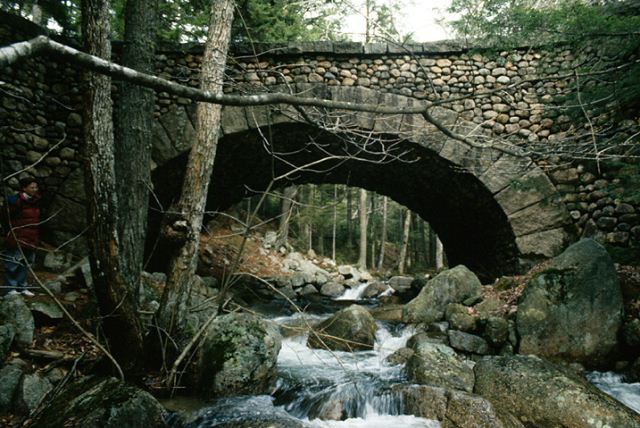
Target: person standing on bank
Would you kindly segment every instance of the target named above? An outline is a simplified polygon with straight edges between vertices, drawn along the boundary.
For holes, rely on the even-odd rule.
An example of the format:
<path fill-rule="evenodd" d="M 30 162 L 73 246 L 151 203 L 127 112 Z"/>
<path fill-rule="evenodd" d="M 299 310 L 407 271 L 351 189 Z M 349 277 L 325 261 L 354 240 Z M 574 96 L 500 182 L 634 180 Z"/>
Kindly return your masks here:
<path fill-rule="evenodd" d="M 26 283 L 28 268 L 28 264 L 32 264 L 35 260 L 35 251 L 39 242 L 40 200 L 37 183 L 33 178 L 20 179 L 20 192 L 6 198 L 9 220 L 9 229 L 6 239 L 6 248 L 4 257 L 5 285 L 10 290 L 8 294 L 21 294 L 30 297 L 35 295 L 26 288 Z"/>

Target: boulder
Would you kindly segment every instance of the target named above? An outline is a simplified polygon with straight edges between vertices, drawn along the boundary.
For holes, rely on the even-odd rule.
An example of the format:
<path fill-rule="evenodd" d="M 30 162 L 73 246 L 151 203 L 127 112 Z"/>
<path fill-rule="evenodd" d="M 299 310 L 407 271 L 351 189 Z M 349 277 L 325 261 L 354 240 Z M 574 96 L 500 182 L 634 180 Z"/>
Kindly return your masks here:
<path fill-rule="evenodd" d="M 409 359 L 415 352 L 410 348 L 404 347 L 397 350 L 390 355 L 385 358 L 385 362 L 386 362 L 392 365 L 402 365 L 406 364 Z"/>
<path fill-rule="evenodd" d="M 273 405 L 273 397 L 267 396 L 240 396 L 220 399 L 203 409 L 183 416 L 179 422 L 171 420 L 171 426 L 178 426 L 186 428 L 208 427 L 225 428 L 305 428 L 305 424 L 287 413 L 284 409 Z"/>
<path fill-rule="evenodd" d="M 406 292 L 411 289 L 411 285 L 413 281 L 414 277 L 402 276 L 395 276 L 390 278 L 388 282 L 390 287 L 394 289 L 396 293 L 401 294 Z"/>
<path fill-rule="evenodd" d="M 443 427 L 468 428 L 525 428 L 513 415 L 506 413 L 498 413 L 489 401 L 477 395 L 459 391 L 424 385 L 397 385 L 392 389 L 401 396 L 404 407 L 403 412 L 428 419 L 439 421 Z"/>
<path fill-rule="evenodd" d="M 369 284 L 365 289 L 362 294 L 362 298 L 371 298 L 376 297 L 383 293 L 388 291 L 390 287 L 382 281 L 376 281 Z"/>
<path fill-rule="evenodd" d="M 311 284 L 307 284 L 301 288 L 296 291 L 297 294 L 301 296 L 306 296 L 310 294 L 317 294 L 318 292 L 317 288 L 313 285 Z"/>
<path fill-rule="evenodd" d="M 321 286 L 320 294 L 330 297 L 337 297 L 343 294 L 345 290 L 344 286 L 335 282 L 328 282 Z"/>
<path fill-rule="evenodd" d="M 451 347 L 457 350 L 470 353 L 482 355 L 486 355 L 490 353 L 490 349 L 488 343 L 482 338 L 478 336 L 460 331 L 454 330 L 449 330 L 448 333 L 449 343 Z"/>
<path fill-rule="evenodd" d="M 474 379 L 473 369 L 467 363 L 460 359 L 453 349 L 440 342 L 430 339 L 426 335 L 416 335 L 408 345 L 415 353 L 408 360 L 406 365 L 407 375 L 409 380 L 417 383 L 454 389 L 463 390 L 469 392 L 473 391 Z"/>
<path fill-rule="evenodd" d="M 447 306 L 445 312 L 445 318 L 449 323 L 452 329 L 468 332 L 474 331 L 478 320 L 478 318 L 470 314 L 467 307 L 461 304 L 456 303 L 452 303 Z"/>
<path fill-rule="evenodd" d="M 527 283 L 518 305 L 517 328 L 520 338 L 519 353 L 539 355 L 551 360 L 573 362 L 577 362 L 587 367 L 602 367 L 608 363 L 611 352 L 616 348 L 618 332 L 621 326 L 623 313 L 623 300 L 615 269 L 608 253 L 601 245 L 590 239 L 583 239 L 555 258 L 549 268 L 534 277 Z"/>
<path fill-rule="evenodd" d="M 34 319 L 30 310 L 20 295 L 7 295 L 0 301 L 0 322 L 3 324 L 11 324 L 15 329 L 15 341 L 20 345 L 26 347 L 30 347 L 32 343 L 35 327 Z"/>
<path fill-rule="evenodd" d="M 65 388 L 43 411 L 33 423 L 32 427 L 41 428 L 67 427 L 72 428 L 153 428 L 166 427 L 164 420 L 164 410 L 157 400 L 147 392 L 114 378 L 83 378 Z"/>
<path fill-rule="evenodd" d="M 312 348 L 324 349 L 328 348 L 337 351 L 349 351 L 368 350 L 373 349 L 377 327 L 373 318 L 369 311 L 358 305 L 352 305 L 343 309 L 336 313 L 331 317 L 321 323 L 315 331 L 318 334 L 310 333 L 307 345 Z"/>
<path fill-rule="evenodd" d="M 387 304 L 373 308 L 368 309 L 376 321 L 377 320 L 398 323 L 402 321 L 402 317 L 403 305 L 397 304 Z"/>
<path fill-rule="evenodd" d="M 636 428 L 640 427 L 640 416 L 628 408 L 572 372 L 556 366 L 552 363 L 533 356 L 516 355 L 505 357 L 485 357 L 477 363 L 474 369 L 476 380 L 474 392 L 489 400 L 498 411 L 510 412 L 531 427 L 583 428 L 590 427 L 615 427 Z"/>
<path fill-rule="evenodd" d="M 0 365 L 2 365 L 5 359 L 8 355 L 16 333 L 15 328 L 12 324 L 4 324 L 0 326 Z"/>
<path fill-rule="evenodd" d="M 489 343 L 492 347 L 498 348 L 508 341 L 509 335 L 509 322 L 500 317 L 491 316 L 480 321 L 483 328 L 483 336 Z"/>
<path fill-rule="evenodd" d="M 23 373 L 22 369 L 19 365 L 9 364 L 0 369 L 0 413 L 11 412 L 14 401 L 14 398 Z"/>
<path fill-rule="evenodd" d="M 31 374 L 25 374 L 22 378 L 17 391 L 17 406 L 23 413 L 30 413 L 35 410 L 44 397 L 53 389 L 53 387 L 49 380 L 36 373 Z"/>
<path fill-rule="evenodd" d="M 198 361 L 195 369 L 194 378 L 202 395 L 208 398 L 244 394 L 257 394 L 267 391 L 276 376 L 276 361 L 281 345 L 281 336 L 276 325 L 253 315 L 242 313 L 232 313 L 217 318 L 209 327 L 199 351 Z"/>
<path fill-rule="evenodd" d="M 48 299 L 44 300 L 31 301 L 28 305 L 33 315 L 35 324 L 39 326 L 56 324 L 63 319 L 64 315 L 60 307 L 52 300 Z"/>
<path fill-rule="evenodd" d="M 449 303 L 460 303 L 470 298 L 480 295 L 482 291 L 482 286 L 476 275 L 463 265 L 459 265 L 451 269 L 442 272 L 432 279 L 423 287 L 418 296 L 405 305 L 403 313 L 403 321 L 411 323 L 429 323 L 441 320 L 444 316 L 446 308 Z"/>

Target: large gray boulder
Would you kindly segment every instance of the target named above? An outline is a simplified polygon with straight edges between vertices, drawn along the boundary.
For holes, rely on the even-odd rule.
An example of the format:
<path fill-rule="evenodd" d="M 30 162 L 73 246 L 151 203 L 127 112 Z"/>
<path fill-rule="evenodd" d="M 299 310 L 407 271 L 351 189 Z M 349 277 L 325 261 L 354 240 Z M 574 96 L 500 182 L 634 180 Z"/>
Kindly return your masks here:
<path fill-rule="evenodd" d="M 22 368 L 16 364 L 9 364 L 0 369 L 0 413 L 4 413 L 12 410 L 17 389 L 23 374 Z"/>
<path fill-rule="evenodd" d="M 276 377 L 276 363 L 281 344 L 281 336 L 276 325 L 253 315 L 242 313 L 232 313 L 217 318 L 209 327 L 200 350 L 194 375 L 200 392 L 207 398 L 245 394 L 259 394 L 267 391 Z"/>
<path fill-rule="evenodd" d="M 459 265 L 451 269 L 442 272 L 428 282 L 421 290 L 418 296 L 405 305 L 403 313 L 403 321 L 410 323 L 430 323 L 443 319 L 448 304 L 453 303 L 461 303 L 468 299 L 476 297 L 480 295 L 482 291 L 482 287 L 480 282 L 476 275 L 463 265 Z"/>
<path fill-rule="evenodd" d="M 26 413 L 30 413 L 35 410 L 42 400 L 53 388 L 53 386 L 49 380 L 36 373 L 25 374 L 22 378 L 17 391 L 17 407 L 22 411 Z"/>
<path fill-rule="evenodd" d="M 164 410 L 155 398 L 148 393 L 114 378 L 93 378 L 81 380 L 70 385 L 47 406 L 34 422 L 32 426 L 36 428 L 56 428 L 60 427 L 79 428 L 147 428 L 166 427 L 164 420 Z"/>
<path fill-rule="evenodd" d="M 11 324 L 15 329 L 15 336 L 14 340 L 20 345 L 26 347 L 30 347 L 32 343 L 35 327 L 34 319 L 30 310 L 20 295 L 8 295 L 0 300 L 0 324 Z"/>
<path fill-rule="evenodd" d="M 16 333 L 15 328 L 12 324 L 4 324 L 0 326 L 0 366 L 2 365 L 5 359 L 8 355 Z"/>
<path fill-rule="evenodd" d="M 320 349 L 329 349 L 339 351 L 349 351 L 368 350 L 373 349 L 377 327 L 374 319 L 368 310 L 358 305 L 352 305 L 343 309 L 321 323 L 309 336 L 307 343 L 309 347 Z"/>
<path fill-rule="evenodd" d="M 532 278 L 527 284 L 519 302 L 516 325 L 520 337 L 519 354 L 533 354 L 557 361 L 577 362 L 589 367 L 598 367 L 606 364 L 611 353 L 616 347 L 623 316 L 623 299 L 615 269 L 608 253 L 601 245 L 590 239 L 583 239 L 555 258 L 549 268 Z"/>
<path fill-rule="evenodd" d="M 472 392 L 474 384 L 474 375 L 472 367 L 460 358 L 452 348 L 423 334 L 412 337 L 407 346 L 415 352 L 407 360 L 406 370 L 409 380 L 417 383 Z"/>
<path fill-rule="evenodd" d="M 510 412 L 532 427 L 583 428 L 617 427 L 634 428 L 640 427 L 640 415 L 599 390 L 582 378 L 567 370 L 559 368 L 552 363 L 533 356 L 516 355 L 507 357 L 487 357 L 479 361 L 474 368 L 476 381 L 474 392 L 490 400 L 498 411 Z"/>
<path fill-rule="evenodd" d="M 459 391 L 424 385 L 396 385 L 393 390 L 401 395 L 405 413 L 425 418 L 439 421 L 443 427 L 452 428 L 521 428 L 525 427 L 513 415 L 506 413 L 498 414 L 492 404 L 487 400 L 477 395 Z"/>

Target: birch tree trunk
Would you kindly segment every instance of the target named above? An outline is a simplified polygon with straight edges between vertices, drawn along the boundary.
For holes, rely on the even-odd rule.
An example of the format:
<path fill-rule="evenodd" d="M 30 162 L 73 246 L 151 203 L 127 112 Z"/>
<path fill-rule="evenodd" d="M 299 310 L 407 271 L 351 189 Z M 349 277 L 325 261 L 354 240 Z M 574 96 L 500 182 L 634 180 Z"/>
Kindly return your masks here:
<path fill-rule="evenodd" d="M 137 315 L 137 303 L 134 292 L 123 279 L 120 261 L 120 244 L 118 236 L 118 204 L 116 192 L 111 90 L 111 79 L 107 76 L 89 72 L 84 74 L 86 90 L 83 96 L 83 130 L 85 147 L 84 160 L 85 189 L 86 193 L 92 275 L 100 312 L 103 316 L 103 327 L 113 355 L 127 373 L 138 368 L 142 355 L 143 338 L 141 325 Z M 105 0 L 85 0 L 82 9 L 82 32 L 86 52 L 109 60 L 111 55 L 109 1 Z"/>
<path fill-rule="evenodd" d="M 338 186 L 334 184 L 333 212 L 332 236 L 332 254 L 331 256 L 332 260 L 336 261 L 336 244 L 337 222 L 337 216 L 338 194 Z"/>
<path fill-rule="evenodd" d="M 278 249 L 283 246 L 287 247 L 288 243 L 289 227 L 293 211 L 293 201 L 298 191 L 298 187 L 294 185 L 285 188 L 283 192 L 283 197 L 281 205 L 281 214 L 279 222 L 279 226 L 277 240 L 275 244 L 275 248 Z"/>
<path fill-rule="evenodd" d="M 359 209 L 359 227 L 360 235 L 359 256 L 358 265 L 361 270 L 366 270 L 367 266 L 367 225 L 368 221 L 367 210 L 367 193 L 365 189 L 361 189 L 359 194 L 360 198 Z"/>
<path fill-rule="evenodd" d="M 383 196 L 382 207 L 382 219 L 380 245 L 380 254 L 378 264 L 378 270 L 382 272 L 385 255 L 385 244 L 387 237 L 387 221 L 388 199 L 386 196 Z"/>
<path fill-rule="evenodd" d="M 435 262 L 435 266 L 436 270 L 441 270 L 444 266 L 444 252 L 443 245 L 439 238 L 438 238 L 436 234 Z"/>
<path fill-rule="evenodd" d="M 407 253 L 410 227 L 411 223 L 411 211 L 407 209 L 406 214 L 404 221 L 401 248 L 398 264 L 398 270 L 400 275 L 404 274 Z"/>
<path fill-rule="evenodd" d="M 182 334 L 184 330 L 191 288 L 197 264 L 199 242 L 209 183 L 216 153 L 220 124 L 221 106 L 199 102 L 196 112 L 196 138 L 189 155 L 180 199 L 171 210 L 174 214 L 168 218 L 163 229 L 163 235 L 177 244 L 175 251 L 168 263 L 167 282 L 158 315 L 159 323 L 171 337 Z M 212 1 L 210 22 L 201 71 L 201 90 L 221 94 L 234 8 L 234 0 Z"/>

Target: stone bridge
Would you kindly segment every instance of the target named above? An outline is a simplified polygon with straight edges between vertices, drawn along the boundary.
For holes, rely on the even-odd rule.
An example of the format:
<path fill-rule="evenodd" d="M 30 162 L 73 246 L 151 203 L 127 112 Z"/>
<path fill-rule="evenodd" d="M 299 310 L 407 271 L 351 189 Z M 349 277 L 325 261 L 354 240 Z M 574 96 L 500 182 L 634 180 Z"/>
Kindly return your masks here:
<path fill-rule="evenodd" d="M 212 209 L 225 209 L 251 192 L 265 190 L 276 177 L 275 188 L 293 183 L 340 183 L 360 187 L 386 195 L 414 211 L 433 226 L 443 242 L 451 264 L 463 263 L 486 276 L 516 272 L 522 263 L 555 255 L 592 219 L 574 197 L 587 187 L 587 202 L 593 189 L 591 172 L 570 166 L 558 169 L 523 155 L 511 154 L 526 142 L 552 143 L 571 133 L 571 120 L 556 107 L 568 91 L 567 79 L 527 81 L 541 74 L 561 74 L 581 59 L 564 50 L 471 53 L 451 44 L 422 44 L 409 47 L 411 52 L 383 44 L 370 44 L 318 42 L 282 45 L 257 45 L 249 51 L 237 46 L 228 64 L 225 93 L 285 92 L 326 99 L 402 107 L 457 97 L 461 99 L 433 109 L 434 116 L 450 129 L 487 145 L 478 149 L 447 137 L 418 115 L 391 115 L 299 109 L 280 105 L 264 107 L 226 107 L 208 206 Z M 30 60 L 10 69 L 0 70 L 0 80 L 4 82 L 0 115 L 12 125 L 3 142 L 3 176 L 34 164 L 29 171 L 42 179 L 49 194 L 51 211 L 65 213 L 50 234 L 60 242 L 78 227 L 63 220 L 81 218 L 83 209 L 79 155 L 82 147 L 80 105 L 82 94 L 78 69 L 47 57 Z M 153 151 L 155 191 L 164 203 L 176 195 L 182 167 L 194 136 L 194 106 L 191 101 L 160 92 L 156 98 Z M 157 75 L 197 87 L 202 47 L 182 47 L 159 51 L 157 58 Z M 31 37 L 41 29 L 0 14 L 0 40 L 3 44 Z M 117 85 L 113 93 L 117 105 Z M 617 233 L 616 228 L 601 233 Z"/>

